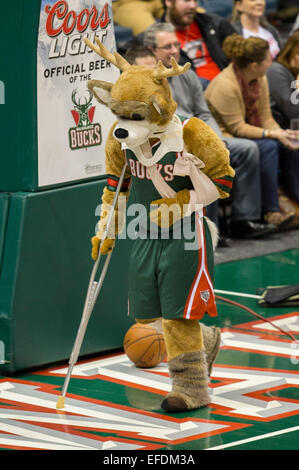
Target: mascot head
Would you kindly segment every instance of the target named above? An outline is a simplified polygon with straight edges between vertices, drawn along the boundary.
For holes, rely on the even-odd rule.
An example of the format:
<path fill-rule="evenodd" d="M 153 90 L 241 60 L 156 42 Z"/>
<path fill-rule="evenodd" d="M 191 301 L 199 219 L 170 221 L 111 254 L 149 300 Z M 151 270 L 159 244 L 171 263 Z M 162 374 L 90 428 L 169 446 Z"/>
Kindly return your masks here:
<path fill-rule="evenodd" d="M 154 69 L 129 64 L 123 57 L 116 52 L 112 54 L 106 49 L 96 37 L 97 47 L 87 39 L 83 39 L 87 45 L 99 55 L 120 69 L 122 73 L 115 83 L 96 80 L 88 81 L 88 88 L 99 102 L 107 106 L 117 118 L 117 122 L 113 132 L 114 138 L 121 143 L 133 148 L 142 145 L 150 138 L 159 137 L 166 132 L 168 127 L 172 120 L 177 106 L 172 97 L 167 78 L 182 74 L 190 67 L 189 62 L 182 67 L 172 58 L 172 68 L 166 68 L 160 61 Z"/>

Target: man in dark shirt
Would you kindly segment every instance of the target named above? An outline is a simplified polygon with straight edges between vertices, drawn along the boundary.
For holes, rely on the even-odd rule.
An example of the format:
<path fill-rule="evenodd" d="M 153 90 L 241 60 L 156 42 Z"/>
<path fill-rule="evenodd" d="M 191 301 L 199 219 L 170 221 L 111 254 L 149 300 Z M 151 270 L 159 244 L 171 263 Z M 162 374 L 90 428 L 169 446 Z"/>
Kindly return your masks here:
<path fill-rule="evenodd" d="M 230 228 L 232 236 L 238 238 L 251 238 L 264 237 L 274 231 L 274 226 L 258 222 L 261 216 L 260 197 L 259 162 L 259 156 L 258 149 L 255 143 L 246 139 L 224 138 L 206 103 L 201 83 L 194 71 L 189 70 L 183 74 L 168 79 L 174 100 L 178 103 L 177 114 L 188 118 L 195 116 L 207 123 L 224 142 L 230 152 L 231 164 L 236 172 L 232 195 L 232 219 Z M 137 47 L 127 50 L 126 57 L 129 62 L 139 65 L 155 67 L 154 57 L 162 62 L 165 67 L 171 67 L 171 58 L 174 57 L 178 63 L 180 55 L 180 45 L 177 40 L 174 25 L 167 23 L 154 23 L 144 33 L 144 41 L 145 47 Z M 218 203 L 208 207 L 207 214 L 218 226 Z M 225 242 L 222 236 L 220 241 L 223 247 Z"/>
<path fill-rule="evenodd" d="M 213 79 L 221 70 L 227 66 L 229 62 L 222 49 L 222 44 L 225 38 L 235 32 L 233 26 L 225 19 L 215 14 L 209 13 L 199 13 L 197 10 L 198 5 L 196 0 L 164 0 L 165 12 L 161 19 L 162 22 L 168 22 L 173 24 L 176 30 L 176 36 L 181 45 L 182 53 L 186 60 L 190 61 L 194 69 L 199 77 L 204 88 L 208 85 L 209 81 Z"/>

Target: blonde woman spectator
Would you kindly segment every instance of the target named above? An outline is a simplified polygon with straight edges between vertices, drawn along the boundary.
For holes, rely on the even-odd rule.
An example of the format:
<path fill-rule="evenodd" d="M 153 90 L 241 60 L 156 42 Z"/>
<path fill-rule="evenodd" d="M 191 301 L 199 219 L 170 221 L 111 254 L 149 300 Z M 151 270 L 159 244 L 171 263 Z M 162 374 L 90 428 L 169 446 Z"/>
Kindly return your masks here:
<path fill-rule="evenodd" d="M 282 46 L 282 42 L 280 34 L 277 29 L 268 22 L 265 16 L 266 0 L 234 0 L 232 16 L 232 23 L 236 31 L 245 38 L 252 37 L 250 36 L 258 37 L 265 40 L 269 43 L 271 56 L 273 60 L 278 54 Z"/>
<path fill-rule="evenodd" d="M 162 16 L 164 9 L 163 10 L 162 0 L 117 0 L 112 2 L 113 16 L 114 21 L 121 26 L 131 29 L 134 35 L 137 35 L 145 30 L 158 19 Z"/>
<path fill-rule="evenodd" d="M 290 34 L 291 35 L 298 30 L 299 30 L 299 12 L 298 14 L 295 21 L 291 31 Z"/>
<path fill-rule="evenodd" d="M 205 95 L 209 106 L 216 119 L 223 134 L 229 137 L 239 137 L 252 139 L 257 143 L 260 153 L 260 163 L 262 202 L 264 218 L 267 222 L 275 224 L 279 229 L 287 225 L 294 216 L 294 212 L 284 213 L 280 212 L 278 195 L 279 173 L 281 181 L 294 198 L 298 199 L 299 165 L 298 152 L 293 151 L 294 147 L 291 140 L 295 135 L 292 131 L 281 129 L 278 123 L 273 118 L 270 107 L 268 82 L 265 74 L 272 62 L 268 42 L 262 39 L 252 37 L 245 39 L 237 33 L 225 39 L 223 46 L 224 51 L 231 60 L 231 64 L 220 73 L 209 85 L 206 90 Z"/>

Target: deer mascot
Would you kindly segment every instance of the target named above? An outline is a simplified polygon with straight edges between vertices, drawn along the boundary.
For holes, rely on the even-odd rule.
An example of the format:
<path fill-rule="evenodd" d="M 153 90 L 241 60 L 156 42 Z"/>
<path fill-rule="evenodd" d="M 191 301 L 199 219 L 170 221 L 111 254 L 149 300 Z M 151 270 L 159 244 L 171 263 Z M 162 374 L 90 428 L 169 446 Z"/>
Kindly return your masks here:
<path fill-rule="evenodd" d="M 92 257 L 96 260 L 100 249 L 103 255 L 113 250 L 116 235 L 109 234 L 101 244 L 107 221 L 108 213 L 125 161 L 127 167 L 120 194 L 130 198 L 144 207 L 146 216 L 139 221 L 140 232 L 132 247 L 129 270 L 129 309 L 137 322 L 161 324 L 167 351 L 169 374 L 172 379 L 172 390 L 162 401 L 161 407 L 168 412 L 184 411 L 208 405 L 210 401 L 208 385 L 211 368 L 219 348 L 220 332 L 218 328 L 206 326 L 199 322 L 206 312 L 210 317 L 217 314 L 212 283 L 213 251 L 217 237 L 215 226 L 203 216 L 202 208 L 219 198 L 228 197 L 235 171 L 229 166 L 229 154 L 224 145 L 210 127 L 197 118 L 183 119 L 175 114 L 176 104 L 172 97 L 167 78 L 184 73 L 190 64 L 180 67 L 173 58 L 172 68 L 166 68 L 159 62 L 155 70 L 130 64 L 116 52 L 112 55 L 98 39 L 96 46 L 86 39 L 85 41 L 90 48 L 120 69 L 122 73 L 115 84 L 94 79 L 88 83 L 88 88 L 98 101 L 108 107 L 116 117 L 116 123 L 112 126 L 106 142 L 106 163 L 107 183 L 102 196 L 102 208 L 97 234 L 92 239 Z M 196 249 L 186 249 L 187 235 L 177 231 L 183 222 L 189 222 L 196 244 Z M 124 215 L 119 203 L 114 211 L 115 227 L 119 227 Z M 156 227 L 155 237 L 151 233 L 152 226 Z"/>

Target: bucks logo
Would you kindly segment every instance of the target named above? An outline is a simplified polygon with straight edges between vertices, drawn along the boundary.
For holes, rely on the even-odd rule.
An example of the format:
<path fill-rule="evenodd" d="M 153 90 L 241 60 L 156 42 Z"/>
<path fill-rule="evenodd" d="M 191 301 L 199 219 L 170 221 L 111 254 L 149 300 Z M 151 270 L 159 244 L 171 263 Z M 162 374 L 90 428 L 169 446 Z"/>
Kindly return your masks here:
<path fill-rule="evenodd" d="M 76 127 L 69 129 L 69 140 L 70 148 L 73 150 L 91 147 L 96 145 L 100 145 L 102 141 L 101 131 L 101 127 L 99 123 L 93 124 L 94 113 L 95 111 L 95 106 L 92 106 L 92 101 L 93 95 L 89 92 L 88 99 L 85 95 L 84 100 L 81 96 L 78 100 L 76 97 L 77 93 L 77 88 L 72 93 L 72 97 L 71 97 L 74 107 L 71 111 Z"/>
<path fill-rule="evenodd" d="M 200 294 L 202 300 L 207 304 L 209 300 L 210 296 L 210 294 L 209 290 L 203 290 L 205 291 L 201 291 Z"/>

